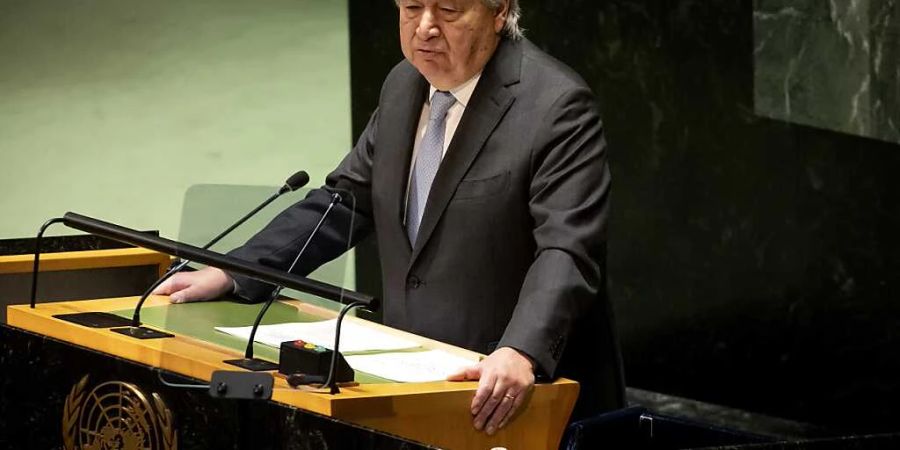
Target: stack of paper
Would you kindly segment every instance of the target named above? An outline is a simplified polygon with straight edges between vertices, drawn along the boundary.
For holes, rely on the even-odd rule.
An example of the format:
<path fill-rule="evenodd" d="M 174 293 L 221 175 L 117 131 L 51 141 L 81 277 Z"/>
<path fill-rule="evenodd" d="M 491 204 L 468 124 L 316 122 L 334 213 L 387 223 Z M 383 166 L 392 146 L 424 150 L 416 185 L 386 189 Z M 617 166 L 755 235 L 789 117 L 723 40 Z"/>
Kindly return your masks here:
<path fill-rule="evenodd" d="M 321 346 L 329 349 L 333 349 L 336 319 L 323 321 L 303 323 L 288 323 L 260 326 L 254 340 L 259 343 L 278 348 L 282 342 L 287 341 L 301 340 Z M 370 351 L 377 350 L 384 351 L 399 350 L 419 347 L 418 343 L 410 340 L 398 337 L 382 331 L 345 320 L 342 324 L 341 330 L 340 351 L 344 353 Z M 216 327 L 216 330 L 245 339 L 249 339 L 251 327 Z"/>
<path fill-rule="evenodd" d="M 366 355 L 346 356 L 347 361 L 353 369 L 398 382 L 424 382 L 445 380 L 450 375 L 456 373 L 462 368 L 476 364 L 476 361 L 438 350 L 417 352 L 389 353 Z"/>

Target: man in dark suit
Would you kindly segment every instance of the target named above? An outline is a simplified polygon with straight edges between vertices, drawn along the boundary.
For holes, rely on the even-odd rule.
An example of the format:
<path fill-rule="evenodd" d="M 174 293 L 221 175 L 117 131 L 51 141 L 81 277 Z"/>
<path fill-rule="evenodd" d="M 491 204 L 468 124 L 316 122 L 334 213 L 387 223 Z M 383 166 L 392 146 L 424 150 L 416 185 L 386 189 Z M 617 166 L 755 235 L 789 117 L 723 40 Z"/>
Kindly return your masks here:
<path fill-rule="evenodd" d="M 286 270 L 328 205 L 332 191 L 352 193 L 354 209 L 347 200 L 336 207 L 294 271 L 303 275 L 346 250 L 347 225 L 352 217 L 354 242 L 375 230 L 384 277 L 384 322 L 391 326 L 488 354 L 486 359 L 450 378 L 481 380 L 471 406 L 475 427 L 492 434 L 508 422 L 538 377 L 568 376 L 582 383 L 575 417 L 623 405 L 623 386 L 610 309 L 605 292 L 606 227 L 610 183 L 602 128 L 594 96 L 579 76 L 523 38 L 517 26 L 519 8 L 516 0 L 398 0 L 403 60 L 385 79 L 378 107 L 355 147 L 326 181 L 326 185 L 287 210 L 232 255 Z M 244 277 L 231 276 L 215 268 L 179 275 L 156 291 L 178 302 L 215 298 L 236 288 L 239 295 L 252 300 L 262 299 L 273 287 Z"/>

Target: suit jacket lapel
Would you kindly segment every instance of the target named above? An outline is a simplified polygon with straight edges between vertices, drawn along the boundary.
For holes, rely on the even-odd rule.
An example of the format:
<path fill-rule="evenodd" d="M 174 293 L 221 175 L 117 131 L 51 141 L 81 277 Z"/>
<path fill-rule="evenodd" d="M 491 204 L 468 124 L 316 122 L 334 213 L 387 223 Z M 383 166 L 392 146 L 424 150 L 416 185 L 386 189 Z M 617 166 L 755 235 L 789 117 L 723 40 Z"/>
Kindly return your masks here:
<path fill-rule="evenodd" d="M 383 104 L 379 113 L 384 118 L 390 118 L 390 121 L 382 119 L 383 140 L 379 147 L 391 152 L 391 156 L 385 159 L 384 175 L 378 178 L 383 184 L 388 202 L 391 240 L 398 243 L 408 254 L 412 251 L 403 223 L 405 214 L 405 198 L 416 130 L 428 89 L 428 82 L 413 68 L 410 73 L 411 78 L 406 86 L 412 86 L 412 90 L 406 90 L 400 99 Z"/>
<path fill-rule="evenodd" d="M 433 182 L 410 261 L 410 268 L 426 245 L 457 187 L 489 137 L 516 98 L 507 87 L 519 81 L 521 62 L 521 50 L 516 43 L 503 39 L 494 56 L 485 68 L 454 135 L 450 145 Z"/>

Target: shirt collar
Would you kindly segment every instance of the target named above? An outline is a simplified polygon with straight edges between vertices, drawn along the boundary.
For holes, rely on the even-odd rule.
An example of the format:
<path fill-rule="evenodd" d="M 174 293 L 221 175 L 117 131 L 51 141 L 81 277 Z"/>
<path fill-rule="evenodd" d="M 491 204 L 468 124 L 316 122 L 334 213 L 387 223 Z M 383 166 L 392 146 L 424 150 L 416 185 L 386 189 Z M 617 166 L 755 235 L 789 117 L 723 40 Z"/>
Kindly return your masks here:
<path fill-rule="evenodd" d="M 460 104 L 465 108 L 467 105 L 481 76 L 481 72 L 478 73 L 467 81 L 449 91 Z M 434 86 L 430 86 L 429 101 L 437 90 Z"/>

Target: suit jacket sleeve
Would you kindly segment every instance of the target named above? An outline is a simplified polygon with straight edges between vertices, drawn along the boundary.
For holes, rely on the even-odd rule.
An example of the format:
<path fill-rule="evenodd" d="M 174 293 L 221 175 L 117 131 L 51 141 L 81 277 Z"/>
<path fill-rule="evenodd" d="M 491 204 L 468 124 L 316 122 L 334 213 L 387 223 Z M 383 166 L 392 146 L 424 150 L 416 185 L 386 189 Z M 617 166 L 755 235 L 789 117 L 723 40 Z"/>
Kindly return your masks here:
<path fill-rule="evenodd" d="M 333 209 L 292 272 L 305 276 L 321 265 L 336 258 L 371 232 L 373 226 L 370 190 L 373 143 L 376 132 L 377 115 L 376 111 L 353 149 L 327 178 L 325 186 L 311 191 L 305 198 L 286 209 L 242 246 L 230 252 L 232 256 L 282 270 L 287 270 L 332 200 L 332 194 L 337 193 L 343 198 Z M 238 274 L 230 273 L 238 287 L 237 296 L 248 301 L 263 301 L 270 295 L 275 286 Z"/>
<path fill-rule="evenodd" d="M 532 151 L 532 172 L 529 209 L 534 223 L 533 233 L 536 244 L 535 258 L 527 273 L 512 317 L 499 344 L 517 349 L 529 355 L 537 364 L 539 372 L 552 376 L 576 320 L 593 307 L 605 285 L 605 253 L 610 181 L 603 130 L 593 95 L 586 87 L 577 87 L 559 97 L 541 122 Z"/>

